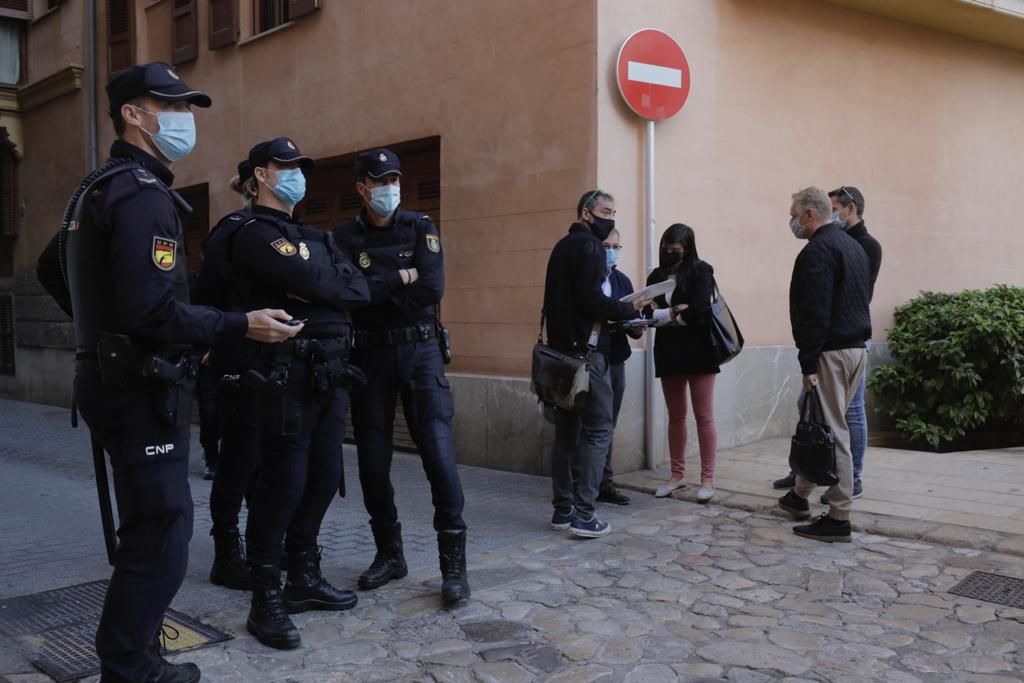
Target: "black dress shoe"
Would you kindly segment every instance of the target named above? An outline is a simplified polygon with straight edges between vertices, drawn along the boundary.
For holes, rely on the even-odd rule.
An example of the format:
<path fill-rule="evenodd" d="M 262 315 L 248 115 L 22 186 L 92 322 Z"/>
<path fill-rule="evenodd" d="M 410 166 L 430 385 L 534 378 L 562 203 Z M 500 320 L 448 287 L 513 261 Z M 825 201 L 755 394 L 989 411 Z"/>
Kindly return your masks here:
<path fill-rule="evenodd" d="M 778 503 L 779 507 L 789 514 L 794 520 L 805 520 L 810 518 L 810 509 L 808 500 L 801 497 L 791 490 L 784 496 L 779 499 Z"/>
<path fill-rule="evenodd" d="M 791 489 L 796 486 L 796 478 L 794 473 L 790 472 L 787 476 L 773 482 L 773 488 L 778 490 Z"/>
<path fill-rule="evenodd" d="M 630 502 L 630 498 L 620 492 L 613 486 L 610 485 L 601 488 L 597 497 L 597 501 L 617 505 L 628 505 Z"/>
<path fill-rule="evenodd" d="M 834 519 L 826 513 L 810 524 L 793 527 L 793 531 L 796 535 L 806 538 L 826 542 L 851 542 L 851 529 L 849 521 L 842 521 Z"/>

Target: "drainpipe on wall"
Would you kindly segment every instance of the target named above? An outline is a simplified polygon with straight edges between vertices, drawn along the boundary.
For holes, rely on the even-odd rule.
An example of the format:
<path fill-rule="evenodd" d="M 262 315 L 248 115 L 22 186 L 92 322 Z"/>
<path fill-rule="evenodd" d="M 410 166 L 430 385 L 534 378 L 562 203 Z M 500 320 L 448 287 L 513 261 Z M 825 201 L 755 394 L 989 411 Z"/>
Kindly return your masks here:
<path fill-rule="evenodd" d="M 98 163 L 97 146 L 96 84 L 96 75 L 97 61 L 95 57 L 96 45 L 96 0 L 87 0 L 87 53 L 86 57 L 87 67 L 87 122 L 89 145 L 88 152 L 89 172 L 97 167 Z"/>

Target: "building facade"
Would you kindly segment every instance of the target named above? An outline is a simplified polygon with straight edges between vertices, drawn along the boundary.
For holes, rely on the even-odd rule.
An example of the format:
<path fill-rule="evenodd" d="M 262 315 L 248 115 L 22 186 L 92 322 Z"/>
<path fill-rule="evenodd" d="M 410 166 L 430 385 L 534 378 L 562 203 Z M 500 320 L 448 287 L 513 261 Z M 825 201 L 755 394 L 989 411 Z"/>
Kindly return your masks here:
<path fill-rule="evenodd" d="M 109 73 L 134 63 L 163 59 L 213 97 L 213 108 L 196 112 L 199 135 L 195 152 L 175 165 L 176 187 L 197 211 L 186 219 L 191 267 L 198 267 L 198 243 L 210 226 L 239 203 L 227 186 L 236 164 L 256 141 L 287 134 L 319 162 L 300 211 L 308 223 L 327 228 L 358 211 L 351 160 L 362 149 L 389 145 L 404 157 L 403 207 L 429 212 L 441 228 L 449 284 L 441 313 L 453 336 L 457 450 L 462 463 L 530 472 L 545 472 L 552 435 L 528 389 L 529 353 L 537 334 L 547 254 L 570 224 L 581 192 L 599 186 L 615 195 L 624 249 L 619 267 L 636 283 L 645 280 L 643 123 L 621 101 L 613 74 L 621 41 L 636 30 L 652 26 L 673 35 L 686 51 L 692 74 L 691 96 L 679 116 L 657 125 L 656 229 L 681 221 L 695 228 L 701 257 L 710 262 L 747 339 L 747 349 L 719 376 L 715 401 L 721 447 L 790 433 L 799 378 L 788 322 L 787 291 L 793 258 L 800 247 L 787 230 L 790 193 L 803 186 L 857 185 L 867 197 L 866 222 L 883 245 L 885 257 L 872 311 L 876 343 L 883 341 L 895 307 L 925 289 L 949 291 L 1001 283 L 1024 285 L 1024 243 L 1014 200 L 1024 182 L 1024 0 L 409 0 L 372 4 L 343 0 L 0 0 L 0 395 L 67 405 L 72 374 L 71 327 L 34 280 L 35 260 L 58 226 L 66 198 L 93 164 L 104 159 L 112 139 L 103 87 Z M 629 362 L 627 395 L 616 440 L 616 467 L 623 472 L 643 465 L 643 340 Z M 664 457 L 663 436 L 653 446 Z"/>

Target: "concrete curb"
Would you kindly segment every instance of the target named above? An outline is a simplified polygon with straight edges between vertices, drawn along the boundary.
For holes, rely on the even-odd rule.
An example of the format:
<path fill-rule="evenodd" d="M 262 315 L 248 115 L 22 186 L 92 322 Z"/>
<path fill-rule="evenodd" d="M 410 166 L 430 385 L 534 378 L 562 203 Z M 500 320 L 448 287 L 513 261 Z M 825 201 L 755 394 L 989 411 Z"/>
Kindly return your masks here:
<path fill-rule="evenodd" d="M 1000 553 L 1024 557 L 1024 535 L 982 529 L 966 526 L 932 522 L 876 513 L 857 512 L 855 508 L 850 521 L 854 531 Z M 757 495 L 716 488 L 712 503 L 747 511 L 782 515 L 777 509 L 777 501 L 782 492 L 775 495 Z M 662 480 L 653 477 L 644 470 L 614 477 L 618 487 L 652 495 Z M 690 485 L 687 489 L 677 490 L 669 496 L 675 499 L 696 503 L 697 486 Z"/>

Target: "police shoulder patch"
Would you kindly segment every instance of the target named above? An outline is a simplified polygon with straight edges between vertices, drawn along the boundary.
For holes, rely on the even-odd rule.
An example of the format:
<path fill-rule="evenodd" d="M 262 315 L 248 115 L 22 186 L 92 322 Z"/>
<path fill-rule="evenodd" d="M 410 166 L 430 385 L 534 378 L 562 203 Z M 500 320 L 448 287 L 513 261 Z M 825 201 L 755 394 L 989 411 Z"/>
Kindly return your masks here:
<path fill-rule="evenodd" d="M 152 246 L 152 259 L 157 268 L 163 271 L 172 271 L 176 262 L 177 240 L 154 236 Z"/>
<path fill-rule="evenodd" d="M 426 234 L 425 237 L 427 246 L 430 251 L 436 253 L 440 252 L 440 242 L 438 234 Z"/>
<path fill-rule="evenodd" d="M 298 250 L 287 238 L 280 238 L 270 243 L 271 247 L 281 254 L 287 256 L 295 255 Z"/>
<path fill-rule="evenodd" d="M 155 184 L 159 182 L 158 179 L 151 174 L 145 169 L 140 168 L 134 170 L 134 174 L 139 183 L 146 185 Z"/>

